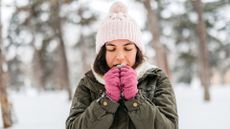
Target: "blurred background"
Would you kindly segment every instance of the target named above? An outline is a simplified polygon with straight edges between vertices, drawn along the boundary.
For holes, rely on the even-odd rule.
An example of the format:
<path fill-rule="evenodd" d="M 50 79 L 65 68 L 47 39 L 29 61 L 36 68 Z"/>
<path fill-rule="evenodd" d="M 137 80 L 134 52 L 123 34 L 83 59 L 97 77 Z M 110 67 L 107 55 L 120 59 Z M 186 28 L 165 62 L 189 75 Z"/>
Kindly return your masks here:
<path fill-rule="evenodd" d="M 81 77 L 90 69 L 95 57 L 95 35 L 102 19 L 106 17 L 110 6 L 117 0 L 0 0 L 0 103 L 1 107 L 0 114 L 0 128 L 19 129 L 65 129 L 65 121 L 68 115 L 73 94 Z M 230 125 L 229 120 L 226 116 L 230 116 L 230 6 L 230 0 L 127 0 L 123 1 L 129 7 L 129 13 L 136 21 L 143 31 L 143 37 L 146 48 L 146 56 L 151 63 L 156 65 L 163 69 L 169 77 L 175 90 L 177 100 L 179 117 L 179 129 L 229 129 Z"/>

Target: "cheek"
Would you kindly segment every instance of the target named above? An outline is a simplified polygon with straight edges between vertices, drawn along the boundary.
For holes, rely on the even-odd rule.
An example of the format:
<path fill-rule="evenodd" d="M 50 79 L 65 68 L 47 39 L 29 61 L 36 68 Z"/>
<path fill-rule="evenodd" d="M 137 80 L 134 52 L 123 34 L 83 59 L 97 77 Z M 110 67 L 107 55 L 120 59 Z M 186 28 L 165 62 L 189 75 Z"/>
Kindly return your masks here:
<path fill-rule="evenodd" d="M 106 53 L 106 61 L 107 65 L 111 68 L 113 66 L 112 62 L 112 58 L 113 58 L 111 54 Z"/>
<path fill-rule="evenodd" d="M 128 64 L 128 65 L 132 67 L 132 65 L 133 67 L 136 61 L 136 56 L 137 52 L 136 51 L 132 51 L 134 52 L 127 53 L 125 57 L 126 61 Z"/>
<path fill-rule="evenodd" d="M 134 54 L 129 55 L 127 60 L 129 60 L 130 67 L 131 66 L 133 66 L 135 64 L 136 60 L 136 53 L 132 53 Z"/>

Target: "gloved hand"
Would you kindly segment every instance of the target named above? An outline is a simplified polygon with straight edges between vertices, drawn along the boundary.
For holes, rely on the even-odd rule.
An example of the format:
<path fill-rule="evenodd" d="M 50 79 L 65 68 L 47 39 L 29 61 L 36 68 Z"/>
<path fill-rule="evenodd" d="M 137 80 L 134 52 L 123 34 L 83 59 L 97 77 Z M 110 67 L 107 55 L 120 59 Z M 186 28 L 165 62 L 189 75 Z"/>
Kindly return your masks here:
<path fill-rule="evenodd" d="M 104 76 L 105 83 L 106 95 L 113 100 L 117 102 L 120 100 L 121 89 L 120 84 L 120 70 L 116 67 L 114 67 L 110 69 Z"/>
<path fill-rule="evenodd" d="M 127 100 L 129 100 L 133 98 L 137 95 L 138 92 L 137 85 L 138 84 L 137 77 L 135 70 L 129 66 L 125 66 L 121 68 L 120 69 L 120 75 L 121 83 L 123 91 L 124 98 Z"/>

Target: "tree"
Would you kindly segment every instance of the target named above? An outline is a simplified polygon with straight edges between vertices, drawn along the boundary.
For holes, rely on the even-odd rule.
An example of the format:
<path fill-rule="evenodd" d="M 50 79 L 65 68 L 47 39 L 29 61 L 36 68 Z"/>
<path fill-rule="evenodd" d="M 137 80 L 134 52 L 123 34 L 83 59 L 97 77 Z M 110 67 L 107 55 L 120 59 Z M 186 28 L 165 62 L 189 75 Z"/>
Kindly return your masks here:
<path fill-rule="evenodd" d="M 199 76 L 199 69 L 198 71 L 199 63 L 199 48 L 196 42 L 198 39 L 196 27 L 196 22 L 195 18 L 196 12 L 193 7 L 190 1 L 165 1 L 161 1 L 162 12 L 167 12 L 167 17 L 162 19 L 161 18 L 161 22 L 164 26 L 171 25 L 172 27 L 172 33 L 168 36 L 176 45 L 176 49 L 174 49 L 176 58 L 175 64 L 173 69 L 176 76 L 174 76 L 177 82 L 190 83 L 194 77 Z M 228 51 L 229 45 L 229 36 L 224 39 L 216 34 L 222 34 L 229 35 L 230 32 L 229 30 L 228 24 L 230 21 L 225 16 L 225 14 L 221 13 L 225 8 L 228 8 L 229 0 L 219 0 L 217 1 L 213 1 L 205 2 L 203 8 L 203 20 L 206 26 L 206 39 L 208 50 L 208 54 L 210 69 L 210 77 L 213 70 L 217 71 L 221 73 L 220 75 L 225 75 L 220 71 L 225 71 L 230 68 L 230 64 L 229 61 L 222 61 L 225 60 L 229 60 Z M 169 10 L 170 5 L 178 5 L 180 11 Z M 223 25 L 219 28 L 215 28 L 220 21 Z"/>
<path fill-rule="evenodd" d="M 3 48 L 2 31 L 1 14 L 1 7 L 0 10 L 0 103 L 1 107 L 3 124 L 4 128 L 6 128 L 11 127 L 13 123 L 12 121 L 11 114 L 10 105 L 7 94 L 6 85 L 6 78 L 5 71 L 3 69 L 3 60 L 4 62 L 3 57 L 4 59 L 3 54 L 3 50 L 2 52 Z M 0 8 L 1 6 L 1 0 L 0 2 Z"/>
<path fill-rule="evenodd" d="M 57 49 L 59 52 L 58 54 L 59 58 L 58 65 L 59 63 L 58 73 L 59 71 L 57 78 L 58 76 L 58 81 L 61 88 L 62 89 L 66 89 L 66 90 L 68 94 L 68 98 L 70 101 L 72 97 L 72 93 L 69 77 L 69 71 L 67 58 L 66 54 L 66 50 L 64 41 L 63 36 L 63 29 L 62 31 L 63 23 L 63 19 L 60 17 L 61 7 L 63 3 L 58 0 L 55 0 L 50 3 L 51 5 L 52 10 L 50 12 L 51 16 L 50 19 L 52 22 L 50 25 L 54 32 L 54 36 L 57 38 L 59 43 Z M 68 2 L 67 0 L 66 2 Z"/>
<path fill-rule="evenodd" d="M 199 48 L 200 70 L 200 76 L 202 85 L 204 88 L 204 99 L 205 101 L 209 101 L 210 99 L 209 87 L 210 85 L 209 65 L 208 52 L 207 44 L 206 33 L 206 26 L 203 17 L 203 11 L 202 2 L 199 0 L 193 0 L 192 3 L 193 6 L 197 14 L 198 18 L 197 25 L 197 29 L 199 40 Z"/>
<path fill-rule="evenodd" d="M 143 3 L 145 8 L 147 12 L 147 22 L 150 28 L 150 31 L 152 35 L 152 43 L 153 47 L 156 52 L 155 58 L 157 65 L 163 69 L 170 78 L 172 78 L 171 76 L 171 72 L 168 65 L 167 53 L 166 53 L 165 49 L 162 44 L 160 40 L 160 29 L 158 21 L 157 11 L 156 10 L 158 9 L 153 9 L 153 7 L 151 5 L 151 0 L 143 0 Z M 153 1 L 155 2 L 156 5 L 157 3 L 157 1 Z"/>
<path fill-rule="evenodd" d="M 3 59 L 2 50 L 0 50 L 0 102 L 2 114 L 3 125 L 5 129 L 6 128 L 11 127 L 13 123 L 11 116 L 11 110 L 10 101 L 9 103 L 6 87 L 6 76 L 4 71 L 2 67 L 3 63 Z M 2 43 L 2 41 L 0 41 L 1 45 Z M 1 26 L 0 24 L 0 28 L 1 30 Z M 1 31 L 0 33 L 1 35 Z"/>
<path fill-rule="evenodd" d="M 9 34 L 10 44 L 16 45 L 21 47 L 25 44 L 24 40 L 31 39 L 26 44 L 32 48 L 34 52 L 32 63 L 33 73 L 33 83 L 40 89 L 58 89 L 59 85 L 59 89 L 63 89 L 67 90 L 70 100 L 72 96 L 71 91 L 71 87 L 69 82 L 69 78 L 68 65 L 65 48 L 65 44 L 64 42 L 62 29 L 63 25 L 62 23 L 65 18 L 60 17 L 62 3 L 56 0 L 52 1 L 43 0 L 43 1 L 36 0 L 34 1 L 30 1 L 28 5 L 17 7 L 16 5 L 16 10 L 13 15 L 11 19 L 11 23 L 9 29 Z M 48 47 L 52 41 L 58 42 L 55 50 L 59 50 L 58 54 L 55 54 L 56 51 L 50 51 Z M 30 33 L 28 36 L 20 36 L 24 32 Z M 25 16 L 27 17 L 22 18 L 20 14 L 25 14 L 30 14 Z M 49 6 L 52 8 L 42 8 L 42 6 Z M 40 45 L 37 45 L 39 37 L 41 39 L 39 42 Z M 42 16 L 49 16 L 44 20 Z M 56 71 L 60 71 L 57 73 L 56 75 Z M 21 39 L 22 40 L 16 40 Z"/>
<path fill-rule="evenodd" d="M 77 10 L 79 18 L 81 19 L 78 24 L 82 31 L 80 35 L 80 37 L 78 41 L 78 45 L 77 46 L 81 52 L 82 66 L 82 71 L 83 73 L 87 72 L 90 68 L 89 62 L 93 59 L 88 58 L 93 56 L 91 55 L 90 55 L 90 51 L 94 50 L 95 46 L 95 30 L 91 30 L 91 32 L 89 33 L 84 33 L 83 30 L 88 28 L 98 19 L 96 18 L 97 16 L 84 4 L 80 6 L 81 7 Z M 85 18 L 84 13 L 89 12 L 91 16 L 90 17 L 86 17 Z M 95 53 L 95 51 L 91 52 L 91 53 Z"/>

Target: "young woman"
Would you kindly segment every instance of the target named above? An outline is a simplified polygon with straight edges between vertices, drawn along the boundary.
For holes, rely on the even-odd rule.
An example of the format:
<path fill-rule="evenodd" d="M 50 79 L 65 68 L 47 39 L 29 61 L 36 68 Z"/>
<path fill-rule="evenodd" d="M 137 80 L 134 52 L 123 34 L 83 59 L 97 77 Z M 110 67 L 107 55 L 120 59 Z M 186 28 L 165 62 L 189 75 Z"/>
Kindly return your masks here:
<path fill-rule="evenodd" d="M 126 6 L 118 1 L 117 3 L 113 4 L 107 17 L 98 30 L 96 40 L 96 50 L 97 56 L 93 66 L 90 71 L 86 73 L 79 83 L 74 96 L 69 116 L 66 122 L 66 129 L 178 129 L 178 118 L 176 106 L 176 102 L 174 92 L 169 80 L 162 70 L 153 65 L 149 64 L 144 57 L 144 46 L 141 40 L 141 32 L 133 19 L 128 15 Z"/>

